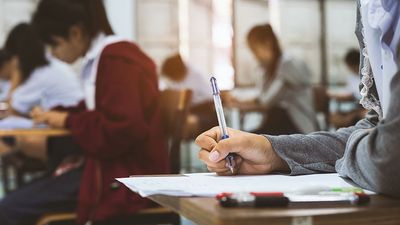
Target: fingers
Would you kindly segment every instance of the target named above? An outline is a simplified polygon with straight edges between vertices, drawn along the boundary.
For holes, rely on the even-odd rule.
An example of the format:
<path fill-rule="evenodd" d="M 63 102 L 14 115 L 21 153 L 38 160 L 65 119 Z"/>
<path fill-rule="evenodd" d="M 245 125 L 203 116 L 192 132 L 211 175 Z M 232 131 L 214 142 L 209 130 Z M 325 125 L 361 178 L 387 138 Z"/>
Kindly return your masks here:
<path fill-rule="evenodd" d="M 215 127 L 201 134 L 196 138 L 195 143 L 201 148 L 205 150 L 210 151 L 214 148 L 217 143 L 217 139 L 218 141 L 220 138 L 219 132 L 219 128 L 217 127 Z"/>
<path fill-rule="evenodd" d="M 235 165 L 234 169 L 233 174 L 227 165 L 227 164 L 226 160 L 222 160 L 218 162 L 214 162 L 209 159 L 210 152 L 206 150 L 202 149 L 199 153 L 199 159 L 204 162 L 207 166 L 208 170 L 212 172 L 216 172 L 218 175 L 234 175 L 239 174 L 240 168 L 243 160 L 240 156 L 236 156 L 235 159 Z"/>
<path fill-rule="evenodd" d="M 209 150 L 201 149 L 198 155 L 199 159 L 205 163 L 208 167 L 217 168 L 226 168 L 226 162 L 223 160 L 217 162 L 210 160 L 210 152 L 207 151 Z"/>
<path fill-rule="evenodd" d="M 42 107 L 34 107 L 30 114 L 35 123 L 40 123 L 45 122 L 45 120 L 44 111 L 40 108 Z"/>
<path fill-rule="evenodd" d="M 43 113 L 43 111 L 41 107 L 36 106 L 36 107 L 33 108 L 31 112 L 31 115 L 32 117 L 37 116 Z"/>
<path fill-rule="evenodd" d="M 238 137 L 234 137 L 226 139 L 220 141 L 216 144 L 214 149 L 211 150 L 209 157 L 210 161 L 217 162 L 221 160 L 226 158 L 229 153 L 240 153 L 240 152 L 243 148 L 242 149 L 243 143 L 242 138 Z"/>

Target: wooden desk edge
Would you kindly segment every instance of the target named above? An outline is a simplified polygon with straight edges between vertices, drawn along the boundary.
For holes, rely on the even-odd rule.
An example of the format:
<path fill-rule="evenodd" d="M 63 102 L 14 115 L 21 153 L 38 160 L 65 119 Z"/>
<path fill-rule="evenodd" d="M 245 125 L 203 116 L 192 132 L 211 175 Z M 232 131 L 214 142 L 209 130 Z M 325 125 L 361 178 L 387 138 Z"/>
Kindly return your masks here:
<path fill-rule="evenodd" d="M 400 214 L 393 215 L 393 212 L 400 210 L 400 201 L 388 199 L 382 196 L 372 196 L 376 200 L 375 204 L 371 205 L 372 209 L 370 209 L 363 207 L 355 207 L 343 208 L 335 206 L 331 208 L 291 208 L 289 213 L 279 213 L 276 215 L 268 217 L 268 221 L 274 224 L 289 224 L 297 219 L 301 219 L 308 218 L 315 222 L 311 224 L 323 224 L 329 221 L 343 222 L 347 220 L 351 222 L 361 222 L 365 224 L 374 224 L 374 218 L 378 221 L 380 221 L 385 224 L 400 224 Z M 243 223 L 248 224 L 264 224 L 259 221 L 265 221 L 266 217 L 255 217 L 248 223 L 243 220 L 243 217 L 233 217 L 225 215 L 221 217 L 211 213 L 209 210 L 216 210 L 214 209 L 198 207 L 205 204 L 193 204 L 193 198 L 177 197 L 158 195 L 148 197 L 151 198 L 150 199 L 167 208 L 171 209 L 177 213 L 186 217 L 201 225 L 218 224 L 239 224 Z M 381 208 L 382 204 L 390 207 Z M 198 213 L 207 214 L 207 216 L 201 215 L 197 215 Z M 238 213 L 237 208 L 235 212 L 231 212 L 236 215 Z"/>
<path fill-rule="evenodd" d="M 24 136 L 33 135 L 52 136 L 67 136 L 71 135 L 71 132 L 69 130 L 63 129 L 57 129 L 45 128 L 39 129 L 12 129 L 8 130 L 4 129 L 0 129 L 0 137 L 15 136 Z"/>

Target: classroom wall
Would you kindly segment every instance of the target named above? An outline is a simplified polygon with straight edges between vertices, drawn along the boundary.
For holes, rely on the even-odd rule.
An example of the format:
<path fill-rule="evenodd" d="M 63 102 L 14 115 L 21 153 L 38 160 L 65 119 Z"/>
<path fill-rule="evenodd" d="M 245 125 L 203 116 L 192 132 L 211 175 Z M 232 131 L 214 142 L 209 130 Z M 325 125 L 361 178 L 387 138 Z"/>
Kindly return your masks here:
<path fill-rule="evenodd" d="M 235 52 L 234 61 L 236 80 L 236 84 L 242 86 L 254 85 L 257 79 L 257 77 L 262 75 L 257 68 L 258 68 L 258 64 L 255 58 L 250 51 L 248 47 L 246 38 L 248 33 L 253 26 L 268 23 L 270 22 L 270 12 L 267 0 L 250 1 L 246 0 L 235 0 L 234 3 L 233 21 L 234 27 L 234 44 Z"/>
<path fill-rule="evenodd" d="M 113 27 L 116 33 L 128 39 L 137 41 L 142 48 L 160 65 L 165 57 L 179 50 L 186 52 L 188 59 L 197 66 L 204 73 L 209 74 L 213 72 L 212 49 L 211 0 L 104 0 L 107 12 Z M 319 24 L 318 0 L 234 0 L 233 16 L 235 56 L 233 62 L 235 70 L 237 84 L 246 86 L 254 84 L 257 64 L 247 47 L 245 37 L 249 29 L 256 24 L 271 22 L 281 39 L 283 47 L 294 55 L 306 61 L 312 70 L 314 83 L 318 82 L 320 77 Z M 328 65 L 329 81 L 334 84 L 343 82 L 348 72 L 343 63 L 342 58 L 347 49 L 358 46 L 354 33 L 356 2 L 347 0 L 326 0 Z M 29 20 L 39 0 L 0 0 L 0 44 L 2 45 L 9 30 L 17 23 Z M 179 7 L 186 7 L 185 15 L 179 14 Z M 188 30 L 186 36 L 179 33 L 181 29 Z M 187 21 L 179 20 L 186 17 Z"/>
<path fill-rule="evenodd" d="M 39 0 L 0 0 L 0 46 L 2 46 L 8 33 L 12 27 L 21 22 L 29 22 L 29 21 L 38 1 Z"/>
<path fill-rule="evenodd" d="M 314 83 L 319 83 L 321 74 L 320 53 L 319 41 L 321 36 L 320 31 L 320 13 L 318 0 L 269 0 L 271 14 L 270 18 L 272 23 L 280 38 L 282 44 L 285 50 L 302 59 L 309 65 L 313 74 L 313 79 Z M 326 0 L 325 8 L 326 12 L 327 45 L 328 63 L 328 79 L 331 83 L 344 82 L 345 78 L 348 72 L 343 63 L 343 56 L 348 48 L 358 46 L 356 38 L 354 34 L 356 15 L 356 1 L 340 0 Z"/>
<path fill-rule="evenodd" d="M 137 15 L 136 6 L 136 1 L 132 0 L 104 0 L 105 7 L 111 24 L 114 30 L 114 32 L 120 36 L 129 40 L 136 40 L 136 19 Z"/>

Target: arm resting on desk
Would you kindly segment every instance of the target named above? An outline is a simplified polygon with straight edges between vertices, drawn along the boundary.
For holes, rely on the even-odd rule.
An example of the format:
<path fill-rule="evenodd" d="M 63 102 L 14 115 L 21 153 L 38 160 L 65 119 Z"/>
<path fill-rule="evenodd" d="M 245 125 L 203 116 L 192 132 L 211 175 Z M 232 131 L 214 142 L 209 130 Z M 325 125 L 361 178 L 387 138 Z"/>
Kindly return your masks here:
<path fill-rule="evenodd" d="M 374 113 L 370 112 L 367 118 L 362 120 L 352 127 L 341 129 L 334 133 L 324 132 L 318 132 L 307 135 L 273 136 L 267 136 L 276 152 L 280 156 L 288 163 L 291 170 L 291 174 L 303 174 L 325 172 L 337 172 L 341 175 L 349 178 L 362 187 L 368 189 L 381 193 L 396 196 L 400 196 L 400 181 L 397 177 L 400 170 L 400 153 L 399 149 L 400 143 L 400 103 L 397 98 L 400 96 L 400 73 L 393 78 L 391 86 L 391 97 L 389 110 L 385 120 L 378 122 L 378 116 Z"/>

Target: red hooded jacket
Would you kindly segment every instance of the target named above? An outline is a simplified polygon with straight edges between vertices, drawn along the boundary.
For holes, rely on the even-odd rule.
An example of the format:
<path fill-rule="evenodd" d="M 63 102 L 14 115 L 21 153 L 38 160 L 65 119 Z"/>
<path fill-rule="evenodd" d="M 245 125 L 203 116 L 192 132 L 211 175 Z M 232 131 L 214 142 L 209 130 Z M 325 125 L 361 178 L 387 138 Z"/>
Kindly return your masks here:
<path fill-rule="evenodd" d="M 122 185 L 116 182 L 114 178 L 143 174 L 154 174 L 167 173 L 169 166 L 162 125 L 160 108 L 158 103 L 159 93 L 155 65 L 152 60 L 143 53 L 135 44 L 128 42 L 119 42 L 109 45 L 102 51 L 98 66 L 95 90 L 95 110 L 88 111 L 82 102 L 78 107 L 71 109 L 65 125 L 70 130 L 75 141 L 84 151 L 86 160 L 82 177 L 78 202 L 78 225 L 91 220 L 96 221 L 122 215 L 131 214 L 150 205 L 149 201 L 138 196 Z"/>

